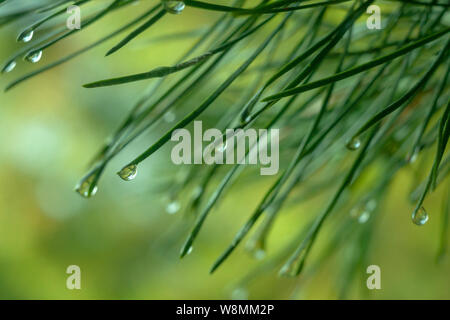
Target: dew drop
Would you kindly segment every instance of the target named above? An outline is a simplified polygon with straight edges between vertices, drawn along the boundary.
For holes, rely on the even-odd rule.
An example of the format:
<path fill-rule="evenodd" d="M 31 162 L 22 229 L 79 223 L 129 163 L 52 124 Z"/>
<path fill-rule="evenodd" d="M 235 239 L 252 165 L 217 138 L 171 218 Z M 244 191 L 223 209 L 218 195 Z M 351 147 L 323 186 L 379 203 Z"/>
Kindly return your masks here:
<path fill-rule="evenodd" d="M 174 112 L 170 111 L 165 113 L 164 112 L 163 118 L 165 122 L 169 123 L 173 122 L 176 118 L 176 116 Z"/>
<path fill-rule="evenodd" d="M 375 209 L 377 205 L 377 201 L 373 199 L 372 199 L 368 201 L 367 201 L 366 205 L 366 209 L 370 211 L 371 212 Z"/>
<path fill-rule="evenodd" d="M 203 192 L 203 188 L 201 186 L 197 186 L 192 193 L 191 198 L 191 208 L 193 209 L 197 208 L 201 199 L 201 196 Z"/>
<path fill-rule="evenodd" d="M 180 205 L 178 201 L 171 201 L 166 207 L 166 212 L 169 214 L 174 214 L 179 211 L 180 207 Z"/>
<path fill-rule="evenodd" d="M 253 253 L 253 254 L 255 258 L 255 259 L 260 260 L 264 259 L 265 255 L 266 257 L 266 252 L 262 249 L 256 249 Z"/>
<path fill-rule="evenodd" d="M 185 3 L 182 1 L 163 0 L 164 9 L 169 13 L 174 14 L 179 14 L 183 11 L 185 7 Z"/>
<path fill-rule="evenodd" d="M 192 254 L 191 253 L 193 249 L 192 245 L 191 248 L 190 246 L 186 253 L 186 255 Z"/>
<path fill-rule="evenodd" d="M 12 71 L 16 66 L 17 65 L 16 61 L 13 60 L 13 61 L 8 62 L 4 67 L 2 70 L 2 73 L 7 73 Z"/>
<path fill-rule="evenodd" d="M 369 220 L 370 216 L 370 212 L 368 211 L 364 211 L 358 218 L 358 222 L 361 224 L 363 224 Z"/>
<path fill-rule="evenodd" d="M 413 153 L 409 155 L 406 160 L 407 160 L 408 163 L 414 163 L 417 159 L 419 154 L 419 150 L 416 149 L 412 152 Z"/>
<path fill-rule="evenodd" d="M 192 194 L 192 198 L 196 199 L 202 195 L 203 191 L 203 187 L 202 186 L 198 186 L 193 190 Z"/>
<path fill-rule="evenodd" d="M 19 35 L 17 39 L 18 42 L 22 42 L 26 43 L 32 40 L 34 34 L 34 30 L 32 29 L 26 29 L 20 34 Z"/>
<path fill-rule="evenodd" d="M 227 147 L 227 141 L 224 143 L 222 142 L 215 147 L 215 152 L 218 152 L 222 153 L 226 151 Z"/>
<path fill-rule="evenodd" d="M 93 183 L 94 183 L 95 174 L 92 174 L 92 175 L 86 178 L 79 182 L 75 188 L 75 191 L 83 197 L 85 198 L 89 198 L 93 196 L 97 193 L 98 189 L 99 188 L 95 185 L 90 191 L 92 184 Z"/>
<path fill-rule="evenodd" d="M 262 260 L 266 256 L 266 252 L 264 249 L 264 242 L 260 239 L 252 239 L 247 243 L 246 248 L 247 251 L 252 254 L 253 257 L 258 260 Z"/>
<path fill-rule="evenodd" d="M 125 167 L 118 172 L 118 174 L 122 179 L 126 181 L 130 181 L 136 178 L 137 174 L 137 165 L 136 165 L 133 164 L 126 167 Z"/>
<path fill-rule="evenodd" d="M 357 137 L 353 137 L 348 141 L 346 145 L 347 149 L 348 149 L 352 151 L 356 150 L 360 147 L 361 143 L 360 139 Z"/>
<path fill-rule="evenodd" d="M 350 216 L 355 219 L 360 223 L 362 224 L 366 222 L 370 219 L 371 214 L 375 209 L 377 204 L 376 200 L 372 199 L 364 203 L 360 203 L 355 206 L 350 212 Z"/>
<path fill-rule="evenodd" d="M 32 51 L 27 54 L 25 58 L 28 62 L 35 63 L 39 62 L 41 60 L 42 54 L 42 50 L 38 50 L 36 51 Z"/>
<path fill-rule="evenodd" d="M 280 269 L 279 274 L 280 276 L 289 277 L 293 276 L 294 273 L 293 264 L 286 264 Z"/>
<path fill-rule="evenodd" d="M 420 207 L 417 211 L 414 211 L 412 215 L 412 219 L 413 223 L 419 226 L 421 226 L 425 224 L 428 221 L 429 217 L 424 207 Z"/>
<path fill-rule="evenodd" d="M 234 300 L 248 300 L 249 295 L 248 291 L 244 288 L 240 287 L 234 289 L 231 294 L 231 299 Z"/>

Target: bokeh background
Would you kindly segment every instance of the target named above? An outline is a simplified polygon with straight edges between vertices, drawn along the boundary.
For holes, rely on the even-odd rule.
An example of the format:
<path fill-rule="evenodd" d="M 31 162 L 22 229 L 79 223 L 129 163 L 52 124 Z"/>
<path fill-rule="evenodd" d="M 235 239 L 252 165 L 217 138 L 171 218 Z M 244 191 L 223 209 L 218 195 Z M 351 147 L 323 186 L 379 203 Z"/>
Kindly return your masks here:
<path fill-rule="evenodd" d="M 431 219 L 421 228 L 411 223 L 410 214 L 414 205 L 408 201 L 409 192 L 423 180 L 431 165 L 432 153 L 400 171 L 379 208 L 367 263 L 381 266 L 382 289 L 370 291 L 364 286 L 368 275 L 362 267 L 357 269 L 350 283 L 345 280 L 346 266 L 351 257 L 352 245 L 338 247 L 317 268 L 314 257 L 306 267 L 306 273 L 298 278 L 279 278 L 277 265 L 258 269 L 285 244 L 296 237 L 304 222 L 303 217 L 315 215 L 329 198 L 331 189 L 297 205 L 292 202 L 286 206 L 270 238 L 267 254 L 263 260 L 254 259 L 241 246 L 215 274 L 209 275 L 210 265 L 226 247 L 268 188 L 274 177 L 256 177 L 237 181 L 207 220 L 191 254 L 180 260 L 179 251 L 192 223 L 183 212 L 184 199 L 178 199 L 183 207 L 175 214 L 167 214 L 166 207 L 173 200 L 168 197 L 170 186 L 178 182 L 187 169 L 174 166 L 169 160 L 170 144 L 159 151 L 140 166 L 138 178 L 131 182 L 120 181 L 115 172 L 157 138 L 173 119 L 164 119 L 114 159 L 101 180 L 98 194 L 90 199 L 83 199 L 73 191 L 76 182 L 86 172 L 88 162 L 111 132 L 116 128 L 144 90 L 153 83 L 147 81 L 110 88 L 84 89 L 80 86 L 90 81 L 147 70 L 160 65 L 170 65 L 180 57 L 180 48 L 187 48 L 196 34 L 217 18 L 219 14 L 188 8 L 179 16 L 169 15 L 122 50 L 104 59 L 104 54 L 120 37 L 116 38 L 62 66 L 39 76 L 0 96 L 0 298 L 7 299 L 223 299 L 238 298 L 261 299 L 450 299 L 450 262 L 447 255 L 440 263 L 436 263 L 443 200 L 448 198 L 448 179 L 424 202 Z M 91 32 L 82 32 L 45 52 L 40 64 L 45 64 L 98 38 L 148 6 L 144 0 L 134 6 L 114 13 L 91 27 Z M 32 20 L 25 17 L 19 24 L 10 24 L 0 30 L 0 61 L 5 61 L 20 45 L 15 42 L 16 34 Z M 246 90 L 245 78 L 225 92 L 204 119 L 213 119 L 215 110 L 224 110 Z M 202 101 L 212 89 L 219 85 L 223 75 L 212 78 L 174 113 L 175 118 Z M 80 266 L 82 274 L 82 290 L 66 289 L 66 268 L 73 264 Z M 2 87 L 19 75 L 36 67 L 21 61 L 16 70 L 0 78 Z M 320 234 L 320 241 L 326 241 L 330 230 L 346 217 L 344 213 L 330 220 Z M 384 173 L 375 169 L 374 177 Z M 174 39 L 168 34 L 182 34 Z M 306 190 L 299 187 L 298 194 Z"/>

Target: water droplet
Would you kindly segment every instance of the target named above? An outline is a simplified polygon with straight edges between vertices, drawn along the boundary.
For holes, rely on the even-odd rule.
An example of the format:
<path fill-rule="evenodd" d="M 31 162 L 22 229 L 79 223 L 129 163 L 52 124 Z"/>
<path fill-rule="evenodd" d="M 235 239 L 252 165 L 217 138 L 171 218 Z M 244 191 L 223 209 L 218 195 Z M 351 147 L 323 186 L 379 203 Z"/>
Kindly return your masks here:
<path fill-rule="evenodd" d="M 26 29 L 20 34 L 19 35 L 17 39 L 18 42 L 24 42 L 24 43 L 28 42 L 32 40 L 34 34 L 34 30 L 32 29 Z"/>
<path fill-rule="evenodd" d="M 413 153 L 409 155 L 406 160 L 410 163 L 414 163 L 417 159 L 419 154 L 419 150 L 417 150 L 417 148 L 412 152 Z"/>
<path fill-rule="evenodd" d="M 421 226 L 425 224 L 428 221 L 429 217 L 424 207 L 420 207 L 417 211 L 414 211 L 412 215 L 412 219 L 413 223 L 419 226 Z"/>
<path fill-rule="evenodd" d="M 184 10 L 185 6 L 184 2 L 182 1 L 163 0 L 164 9 L 169 13 L 174 14 L 179 14 Z"/>
<path fill-rule="evenodd" d="M 265 255 L 266 257 L 266 252 L 262 249 L 256 249 L 253 253 L 253 254 L 255 258 L 255 259 L 260 260 L 264 259 Z"/>
<path fill-rule="evenodd" d="M 128 181 L 135 179 L 137 175 L 137 165 L 136 165 L 133 164 L 126 167 L 125 167 L 118 172 L 118 174 L 123 180 Z"/>
<path fill-rule="evenodd" d="M 362 202 L 358 203 L 350 212 L 350 216 L 355 219 L 360 223 L 362 224 L 366 222 L 370 219 L 371 213 L 375 210 L 376 206 L 377 205 L 376 200 L 372 199 L 364 203 L 365 202 Z"/>
<path fill-rule="evenodd" d="M 166 212 L 170 214 L 174 214 L 179 211 L 180 207 L 180 205 L 178 201 L 171 201 L 166 207 Z"/>
<path fill-rule="evenodd" d="M 255 259 L 260 260 L 264 259 L 266 255 L 265 247 L 264 245 L 264 241 L 260 238 L 255 238 L 257 239 L 252 239 L 248 242 L 246 246 L 246 250 L 252 254 Z"/>
<path fill-rule="evenodd" d="M 227 141 L 225 141 L 225 143 L 222 142 L 218 144 L 215 148 L 215 152 L 219 152 L 222 153 L 226 151 L 227 145 Z"/>
<path fill-rule="evenodd" d="M 2 73 L 7 73 L 12 71 L 16 66 L 17 65 L 16 61 L 13 60 L 13 61 L 8 62 L 4 67 L 2 70 Z"/>
<path fill-rule="evenodd" d="M 280 269 L 279 274 L 281 276 L 290 277 L 294 275 L 294 269 L 293 264 L 286 264 Z"/>
<path fill-rule="evenodd" d="M 176 116 L 174 112 L 170 111 L 165 113 L 164 112 L 163 118 L 165 122 L 169 123 L 173 122 L 176 118 Z"/>
<path fill-rule="evenodd" d="M 231 299 L 234 300 L 248 300 L 249 294 L 247 290 L 244 288 L 240 287 L 235 289 L 234 289 L 231 294 Z"/>
<path fill-rule="evenodd" d="M 372 200 L 367 201 L 366 205 L 366 209 L 370 211 L 371 212 L 375 209 L 377 205 L 377 201 L 374 199 L 370 199 Z"/>
<path fill-rule="evenodd" d="M 356 150 L 360 147 L 361 143 L 360 139 L 357 137 L 353 137 L 348 141 L 346 145 L 347 149 L 348 149 L 352 151 Z"/>
<path fill-rule="evenodd" d="M 193 249 L 192 245 L 191 248 L 190 246 L 186 253 L 186 255 L 192 254 L 191 253 Z"/>
<path fill-rule="evenodd" d="M 370 217 L 370 212 L 368 211 L 363 211 L 361 215 L 358 217 L 358 221 L 361 225 L 362 224 L 368 221 Z"/>
<path fill-rule="evenodd" d="M 203 192 L 203 188 L 202 186 L 199 186 L 195 187 L 195 188 L 192 193 L 192 198 L 196 199 L 197 198 L 201 196 Z"/>
<path fill-rule="evenodd" d="M 36 51 L 32 51 L 27 54 L 25 58 L 28 62 L 35 63 L 39 62 L 41 60 L 42 54 L 42 50 L 38 50 Z"/>
<path fill-rule="evenodd" d="M 91 191 L 91 187 L 94 182 L 95 177 L 95 173 L 85 178 L 79 182 L 75 188 L 75 191 L 83 197 L 85 198 L 89 198 L 93 196 L 97 193 L 98 189 L 99 188 L 95 185 Z"/>

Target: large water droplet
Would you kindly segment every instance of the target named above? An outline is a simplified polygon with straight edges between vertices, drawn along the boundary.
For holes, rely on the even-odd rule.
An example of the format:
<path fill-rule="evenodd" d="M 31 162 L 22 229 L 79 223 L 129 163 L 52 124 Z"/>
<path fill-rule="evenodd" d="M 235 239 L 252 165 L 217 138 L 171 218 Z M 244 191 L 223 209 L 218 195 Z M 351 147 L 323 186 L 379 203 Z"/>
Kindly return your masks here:
<path fill-rule="evenodd" d="M 425 224 L 428 221 L 429 217 L 424 207 L 420 207 L 417 211 L 414 211 L 412 215 L 412 219 L 413 223 L 419 226 L 421 226 Z"/>
<path fill-rule="evenodd" d="M 183 1 L 179 1 L 163 0 L 164 9 L 169 13 L 174 14 L 179 14 L 184 10 L 185 6 L 184 2 Z"/>
<path fill-rule="evenodd" d="M 35 63 L 39 62 L 41 60 L 42 54 L 42 50 L 38 50 L 36 51 L 32 51 L 27 54 L 25 58 L 28 62 Z"/>
<path fill-rule="evenodd" d="M 180 207 L 180 205 L 178 201 L 171 201 L 166 207 L 166 212 L 170 214 L 174 214 L 179 211 Z"/>
<path fill-rule="evenodd" d="M 118 174 L 123 180 L 128 181 L 135 179 L 135 178 L 137 175 L 137 165 L 135 165 L 133 164 L 123 168 L 122 170 L 118 172 Z"/>
<path fill-rule="evenodd" d="M 13 61 L 8 62 L 4 67 L 2 70 L 2 73 L 7 73 L 12 71 L 16 66 L 17 65 L 16 61 L 13 60 Z"/>
<path fill-rule="evenodd" d="M 351 150 L 352 151 L 356 150 L 361 146 L 361 142 L 359 138 L 357 137 L 353 137 L 348 141 L 346 145 L 347 149 Z"/>
<path fill-rule="evenodd" d="M 34 34 L 34 30 L 32 29 L 26 29 L 28 30 L 24 30 L 21 34 L 20 33 L 17 39 L 18 42 L 24 42 L 24 43 L 28 42 L 32 40 Z"/>
<path fill-rule="evenodd" d="M 92 191 L 91 188 L 92 184 L 94 183 L 95 175 L 96 174 L 93 174 L 79 182 L 75 188 L 75 191 L 82 196 L 86 198 L 89 198 L 93 196 L 97 193 L 98 189 L 96 185 L 92 187 Z"/>

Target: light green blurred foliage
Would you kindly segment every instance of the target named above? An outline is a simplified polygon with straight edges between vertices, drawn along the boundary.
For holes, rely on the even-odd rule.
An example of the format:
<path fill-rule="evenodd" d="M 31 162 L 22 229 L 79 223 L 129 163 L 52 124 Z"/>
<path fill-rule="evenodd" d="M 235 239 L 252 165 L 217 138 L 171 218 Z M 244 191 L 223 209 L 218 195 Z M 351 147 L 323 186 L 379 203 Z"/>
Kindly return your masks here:
<path fill-rule="evenodd" d="M 0 299 L 224 299 L 247 296 L 239 291 L 241 280 L 259 268 L 263 262 L 276 255 L 284 245 L 296 237 L 308 217 L 313 217 L 331 197 L 330 188 L 297 206 L 293 200 L 284 207 L 269 239 L 267 255 L 262 261 L 252 258 L 241 246 L 213 276 L 209 274 L 210 265 L 228 244 L 273 181 L 273 177 L 262 177 L 236 182 L 206 222 L 190 255 L 180 261 L 179 251 L 192 224 L 181 210 L 172 216 L 165 211 L 170 201 L 168 187 L 178 181 L 186 172 L 186 168 L 178 168 L 168 161 L 170 143 L 140 166 L 140 178 L 127 184 L 116 177 L 115 172 L 158 137 L 168 125 L 164 122 L 140 138 L 116 158 L 108 168 L 99 186 L 100 192 L 90 200 L 83 199 L 73 191 L 73 187 L 85 170 L 89 160 L 104 140 L 120 123 L 142 91 L 152 84 L 152 80 L 114 87 L 88 90 L 80 86 L 85 83 L 114 76 L 139 72 L 163 65 L 171 65 L 180 55 L 180 48 L 188 48 L 191 38 L 161 40 L 164 35 L 201 29 L 210 24 L 220 14 L 189 8 L 180 16 L 169 16 L 124 49 L 107 58 L 102 57 L 115 41 L 109 42 L 0 96 Z M 410 213 L 415 206 L 408 201 L 410 191 L 423 180 L 432 164 L 433 155 L 431 150 L 414 163 L 401 170 L 380 206 L 367 263 L 379 265 L 382 271 L 382 290 L 370 291 L 364 286 L 368 275 L 360 268 L 346 290 L 345 299 L 450 299 L 450 262 L 448 256 L 439 264 L 435 262 L 443 201 L 448 195 L 448 179 L 424 202 L 431 219 L 425 226 L 418 227 L 411 223 Z M 344 206 L 340 212 L 328 220 L 303 274 L 297 278 L 281 278 L 277 276 L 278 268 L 270 268 L 254 275 L 244 288 L 250 299 L 339 299 L 347 263 L 352 255 L 352 241 L 337 249 L 319 266 L 316 261 L 337 225 L 347 219 L 351 207 Z M 139 12 L 146 3 L 141 3 L 107 17 L 88 32 L 78 34 L 45 53 L 41 63 L 46 63 L 95 39 L 107 29 L 122 23 L 131 12 Z M 244 94 L 248 80 L 244 77 L 218 99 L 203 119 L 211 119 L 217 110 L 225 110 Z M 0 61 L 5 61 L 19 45 L 14 42 L 21 25 L 10 24 L 0 32 Z M 219 74 L 181 106 L 186 111 L 198 105 L 225 77 Z M 80 265 L 82 274 L 82 290 L 66 290 L 66 267 L 73 264 Z M 2 75 L 0 83 L 3 88 L 16 74 L 32 68 L 22 62 L 12 74 Z M 373 168 L 365 180 L 376 179 L 384 174 L 381 166 Z M 363 180 L 345 195 L 350 198 L 364 188 Z M 293 199 L 308 191 L 308 187 L 299 186 L 293 194 Z"/>

